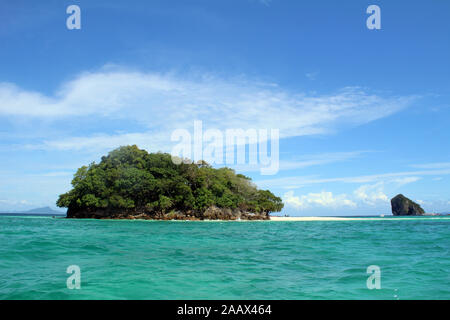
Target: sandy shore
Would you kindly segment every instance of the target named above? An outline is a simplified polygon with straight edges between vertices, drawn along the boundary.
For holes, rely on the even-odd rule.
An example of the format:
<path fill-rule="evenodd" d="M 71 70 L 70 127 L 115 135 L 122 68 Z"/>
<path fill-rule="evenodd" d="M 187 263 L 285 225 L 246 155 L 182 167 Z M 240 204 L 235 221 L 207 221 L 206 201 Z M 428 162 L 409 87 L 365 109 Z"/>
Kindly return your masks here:
<path fill-rule="evenodd" d="M 270 219 L 272 221 L 370 221 L 368 220 L 377 221 L 382 221 L 380 220 L 389 221 L 394 221 L 403 220 L 401 221 L 410 220 L 421 220 L 425 218 L 429 219 L 450 220 L 450 216 L 436 216 L 427 215 L 423 216 L 404 216 L 394 217 L 390 216 L 384 217 L 328 217 L 287 217 L 271 216 Z"/>
<path fill-rule="evenodd" d="M 340 217 L 285 217 L 271 216 L 270 219 L 272 221 L 337 221 L 358 220 L 368 220 L 368 218 L 364 218 Z"/>

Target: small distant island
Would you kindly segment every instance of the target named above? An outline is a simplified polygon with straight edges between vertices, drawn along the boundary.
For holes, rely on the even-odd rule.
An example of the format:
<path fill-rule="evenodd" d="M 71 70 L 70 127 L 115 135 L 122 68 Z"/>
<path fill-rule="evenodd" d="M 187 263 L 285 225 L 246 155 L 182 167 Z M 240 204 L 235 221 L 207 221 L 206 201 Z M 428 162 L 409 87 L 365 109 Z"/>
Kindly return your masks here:
<path fill-rule="evenodd" d="M 252 183 L 250 178 L 238 173 L 229 168 L 214 169 L 204 161 L 175 164 L 170 153 L 148 153 L 135 145 L 119 147 L 102 158 L 100 164 L 92 163 L 77 170 L 72 181 L 73 188 L 68 192 L 59 196 L 56 206 L 67 208 L 67 218 L 126 219 L 187 220 L 270 220 L 270 212 L 278 212 L 282 210 L 283 204 L 281 199 L 268 190 L 260 190 Z"/>
<path fill-rule="evenodd" d="M 29 215 L 50 216 L 65 216 L 66 214 L 65 212 L 61 211 L 54 210 L 51 208 L 47 206 L 47 207 L 34 208 L 34 209 L 27 210 L 13 211 L 14 210 L 7 211 L 0 211 L 0 214 L 5 215 L 11 214 L 14 215 Z"/>
<path fill-rule="evenodd" d="M 22 213 L 29 214 L 44 214 L 51 215 L 49 214 L 56 215 L 63 215 L 66 213 L 59 211 L 53 210 L 53 209 L 47 206 L 48 207 L 35 208 L 24 212 Z"/>

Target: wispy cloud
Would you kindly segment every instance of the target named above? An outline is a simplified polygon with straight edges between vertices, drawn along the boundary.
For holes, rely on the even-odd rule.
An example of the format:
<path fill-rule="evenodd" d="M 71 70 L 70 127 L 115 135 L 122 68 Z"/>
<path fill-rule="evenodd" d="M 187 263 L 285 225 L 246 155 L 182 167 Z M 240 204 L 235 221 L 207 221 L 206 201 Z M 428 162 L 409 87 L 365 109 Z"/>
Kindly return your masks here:
<path fill-rule="evenodd" d="M 324 165 L 339 162 L 341 162 L 356 158 L 369 151 L 353 151 L 351 152 L 342 152 L 326 153 L 309 155 L 305 155 L 293 160 L 289 161 L 280 161 L 280 170 L 286 170 L 299 169 L 313 166 Z"/>
<path fill-rule="evenodd" d="M 20 205 L 27 205 L 30 203 L 26 200 L 14 200 L 4 199 L 0 199 L 0 204 L 15 205 L 15 206 Z"/>
<path fill-rule="evenodd" d="M 409 177 L 405 177 L 392 179 L 391 182 L 395 184 L 399 187 L 404 185 L 418 181 L 422 178 L 414 176 L 413 176 Z"/>
<path fill-rule="evenodd" d="M 357 158 L 364 154 L 370 151 L 352 151 L 350 152 L 342 152 L 326 153 L 306 155 L 296 157 L 291 160 L 280 160 L 279 167 L 279 171 L 285 171 L 308 168 L 309 167 L 325 165 L 340 162 L 342 162 Z M 260 165 L 235 165 L 231 167 L 238 171 L 247 172 L 260 171 Z"/>
<path fill-rule="evenodd" d="M 316 80 L 319 74 L 318 70 L 317 72 L 310 72 L 305 74 L 306 77 L 310 80 Z"/>
<path fill-rule="evenodd" d="M 322 178 L 307 176 L 303 176 L 280 178 L 262 180 L 255 182 L 262 187 L 278 187 L 283 188 L 287 187 L 291 189 L 295 187 L 298 188 L 309 185 L 329 183 L 367 183 L 381 181 L 391 181 L 395 182 L 399 185 L 417 181 L 422 176 L 445 175 L 450 175 L 450 169 L 443 169 L 441 170 L 432 170 L 416 171 L 400 172 L 380 174 L 358 176 Z"/>
<path fill-rule="evenodd" d="M 411 167 L 423 169 L 439 169 L 450 168 L 450 162 L 437 162 L 439 163 L 435 163 L 417 164 L 411 165 Z"/>
<path fill-rule="evenodd" d="M 123 133 L 103 132 L 95 135 L 89 134 L 90 130 L 95 132 L 95 127 L 87 127 L 85 135 L 62 137 L 58 139 L 46 139 L 35 147 L 63 149 L 96 148 L 99 140 L 109 142 L 110 145 L 120 145 L 131 140 L 160 139 L 168 143 L 171 130 L 179 128 L 190 129 L 194 120 L 202 120 L 207 128 L 223 129 L 232 128 L 279 129 L 281 137 L 288 137 L 330 133 L 342 126 L 355 126 L 388 116 L 408 106 L 416 98 L 412 97 L 384 96 L 371 94 L 360 88 L 345 88 L 334 93 L 325 95 L 309 95 L 283 89 L 276 85 L 263 83 L 246 79 L 225 79 L 207 75 L 182 76 L 175 74 L 146 73 L 131 71 L 103 70 L 98 72 L 84 73 L 65 83 L 52 95 L 25 90 L 9 83 L 0 83 L 0 115 L 12 121 L 16 119 L 43 119 L 51 123 L 60 121 L 82 123 L 84 119 L 98 119 L 98 123 L 111 120 L 133 122 L 148 129 L 144 131 L 131 131 L 130 126 L 115 128 Z"/>
<path fill-rule="evenodd" d="M 110 150 L 119 146 L 136 144 L 145 149 L 154 151 L 158 150 L 162 150 L 166 148 L 168 139 L 164 134 L 149 132 L 143 133 L 134 133 L 112 134 L 97 134 L 86 137 L 73 137 L 50 140 L 45 140 L 36 144 L 28 144 L 23 147 L 32 150 L 40 149 L 43 150 L 72 151 L 89 150 L 95 150 L 99 151 L 104 150 Z"/>
<path fill-rule="evenodd" d="M 272 0 L 257 0 L 258 2 L 266 6 L 269 6 L 271 4 Z"/>

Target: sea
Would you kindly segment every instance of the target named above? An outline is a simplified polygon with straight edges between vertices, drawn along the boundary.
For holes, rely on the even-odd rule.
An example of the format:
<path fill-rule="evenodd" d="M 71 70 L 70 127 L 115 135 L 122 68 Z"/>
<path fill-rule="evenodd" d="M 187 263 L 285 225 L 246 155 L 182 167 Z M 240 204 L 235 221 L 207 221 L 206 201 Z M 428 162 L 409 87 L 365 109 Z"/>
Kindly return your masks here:
<path fill-rule="evenodd" d="M 26 215 L 0 215 L 0 299 L 194 299 L 268 299 L 378 299 L 397 300 L 420 299 L 450 299 L 450 217 L 377 218 L 342 221 L 210 221 L 77 220 L 61 217 Z"/>

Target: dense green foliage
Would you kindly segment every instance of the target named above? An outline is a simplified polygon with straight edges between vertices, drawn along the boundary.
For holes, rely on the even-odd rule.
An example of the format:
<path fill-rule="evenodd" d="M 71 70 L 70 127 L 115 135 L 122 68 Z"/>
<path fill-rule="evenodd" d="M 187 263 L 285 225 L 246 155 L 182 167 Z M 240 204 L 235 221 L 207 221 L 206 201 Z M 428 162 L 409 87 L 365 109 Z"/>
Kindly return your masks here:
<path fill-rule="evenodd" d="M 227 168 L 215 169 L 204 162 L 196 164 L 190 163 L 174 164 L 170 154 L 158 153 L 150 154 L 136 146 L 126 146 L 117 149 L 104 156 L 99 164 L 93 163 L 78 169 L 72 181 L 73 189 L 58 198 L 57 206 L 75 209 L 88 208 L 92 209 L 99 208 L 144 209 L 148 212 L 168 212 L 172 210 L 184 211 L 188 210 L 201 211 L 213 205 L 222 208 L 236 208 L 255 213 L 266 213 L 280 211 L 283 206 L 281 199 L 267 190 L 258 190 L 248 177 L 240 174 L 235 174 L 234 170 Z"/>

